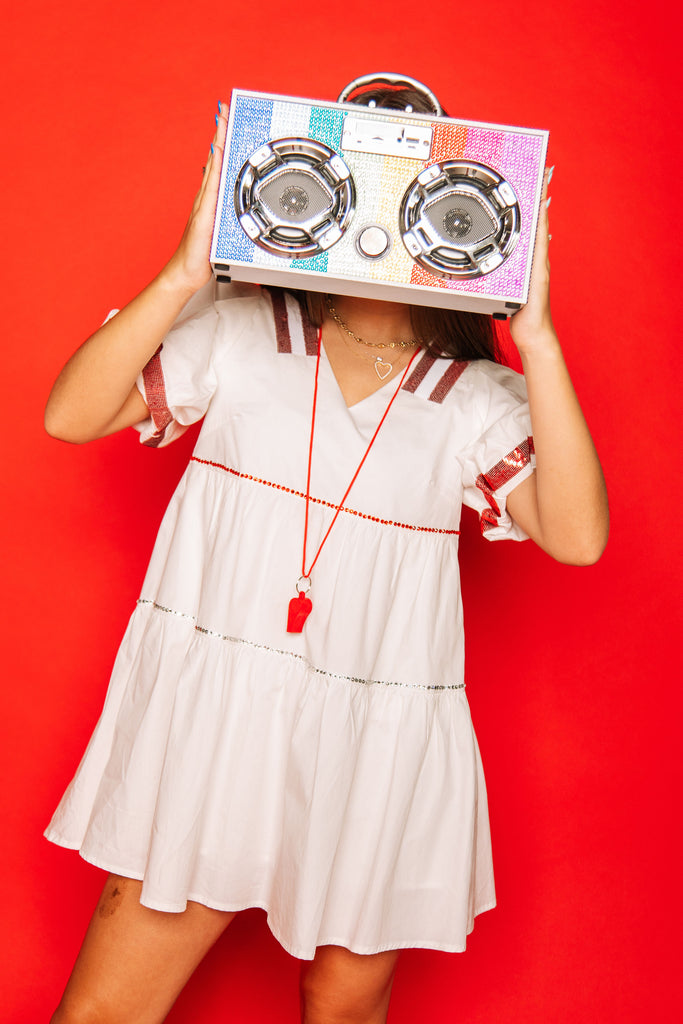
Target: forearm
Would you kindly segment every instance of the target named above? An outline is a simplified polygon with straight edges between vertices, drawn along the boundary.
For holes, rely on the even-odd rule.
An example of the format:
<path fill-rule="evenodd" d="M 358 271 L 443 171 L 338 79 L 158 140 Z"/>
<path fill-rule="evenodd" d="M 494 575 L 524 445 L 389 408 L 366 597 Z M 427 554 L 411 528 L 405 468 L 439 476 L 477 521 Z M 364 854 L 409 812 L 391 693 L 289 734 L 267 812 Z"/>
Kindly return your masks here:
<path fill-rule="evenodd" d="M 609 518 L 605 481 L 595 447 L 568 372 L 555 331 L 549 327 L 542 337 L 537 336 L 534 345 L 520 350 L 528 391 L 536 458 L 534 522 L 531 523 L 532 535 L 540 546 L 558 560 L 575 564 L 587 564 L 597 560 L 607 541 Z"/>

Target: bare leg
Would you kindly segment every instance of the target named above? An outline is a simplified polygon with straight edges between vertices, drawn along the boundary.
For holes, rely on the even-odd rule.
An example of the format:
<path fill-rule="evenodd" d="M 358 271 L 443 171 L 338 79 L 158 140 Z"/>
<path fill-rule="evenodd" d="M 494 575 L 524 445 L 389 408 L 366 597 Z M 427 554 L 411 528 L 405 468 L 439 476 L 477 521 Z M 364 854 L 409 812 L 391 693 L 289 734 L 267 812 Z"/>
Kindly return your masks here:
<path fill-rule="evenodd" d="M 178 995 L 196 967 L 235 915 L 211 909 L 197 903 L 189 903 L 186 912 L 168 913 L 148 909 L 139 903 L 142 882 L 112 875 L 107 880 L 61 1002 L 52 1019 L 52 1024 L 82 1024 L 95 1021 L 99 1024 L 158 1024 L 163 1021 Z"/>
<path fill-rule="evenodd" d="M 392 950 L 372 955 L 358 955 L 340 946 L 329 945 L 318 947 L 314 960 L 302 963 L 301 976 L 301 1019 L 303 1024 L 385 1024 L 399 950 Z"/>

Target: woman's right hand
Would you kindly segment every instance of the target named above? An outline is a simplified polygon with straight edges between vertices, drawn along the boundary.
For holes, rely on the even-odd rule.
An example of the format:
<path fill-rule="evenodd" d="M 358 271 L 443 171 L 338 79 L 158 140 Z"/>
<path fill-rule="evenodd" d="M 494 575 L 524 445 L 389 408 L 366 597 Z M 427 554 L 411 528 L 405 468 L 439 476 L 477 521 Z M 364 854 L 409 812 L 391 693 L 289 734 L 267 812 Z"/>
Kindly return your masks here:
<path fill-rule="evenodd" d="M 162 272 L 171 281 L 175 281 L 181 290 L 195 292 L 211 279 L 210 251 L 227 127 L 227 107 L 222 102 L 219 106 L 220 112 L 216 118 L 216 129 L 200 188 L 195 198 L 190 215 L 178 248 Z"/>

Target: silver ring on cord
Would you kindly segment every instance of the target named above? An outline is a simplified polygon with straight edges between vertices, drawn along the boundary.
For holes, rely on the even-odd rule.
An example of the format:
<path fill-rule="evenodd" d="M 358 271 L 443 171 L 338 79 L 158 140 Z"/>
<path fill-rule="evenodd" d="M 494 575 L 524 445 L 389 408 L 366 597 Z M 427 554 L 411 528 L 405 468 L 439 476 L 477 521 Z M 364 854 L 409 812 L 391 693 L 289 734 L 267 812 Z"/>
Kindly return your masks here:
<path fill-rule="evenodd" d="M 302 594 L 300 593 L 307 594 L 311 587 L 311 581 L 310 577 L 305 576 L 301 575 L 297 581 L 296 585 L 296 589 L 297 593 Z M 301 587 L 300 584 L 305 584 Z"/>

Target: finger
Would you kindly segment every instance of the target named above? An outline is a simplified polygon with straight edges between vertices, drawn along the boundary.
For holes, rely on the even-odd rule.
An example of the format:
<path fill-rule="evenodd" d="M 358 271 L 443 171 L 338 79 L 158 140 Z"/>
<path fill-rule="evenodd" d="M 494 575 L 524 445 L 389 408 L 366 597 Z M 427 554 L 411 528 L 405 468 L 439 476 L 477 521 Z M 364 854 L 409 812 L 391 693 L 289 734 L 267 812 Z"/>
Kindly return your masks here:
<path fill-rule="evenodd" d="M 196 198 L 197 203 L 201 202 L 201 200 L 206 190 L 208 182 L 209 182 L 212 168 L 216 162 L 215 143 L 212 142 L 210 150 L 207 155 L 206 162 L 203 168 L 203 177 Z"/>
<path fill-rule="evenodd" d="M 216 141 L 223 149 L 224 147 L 228 124 L 228 105 L 221 103 L 220 106 L 220 112 L 217 121 L 217 126 Z"/>
<path fill-rule="evenodd" d="M 212 152 L 217 144 L 223 148 L 227 129 L 227 114 L 226 109 L 222 103 L 220 106 L 221 113 L 215 115 L 215 124 L 216 126 L 212 142 Z"/>
<path fill-rule="evenodd" d="M 196 197 L 193 212 L 197 224 L 206 226 L 209 220 L 213 224 L 217 202 L 223 155 L 223 151 L 220 146 L 215 145 L 210 155 L 200 189 Z"/>
<path fill-rule="evenodd" d="M 219 103 L 219 113 L 215 115 L 216 126 L 210 152 L 203 170 L 203 178 L 197 198 L 201 200 L 211 176 L 212 167 L 217 166 L 220 174 L 225 139 L 227 131 L 227 117 L 228 107 L 224 103 Z M 220 154 L 215 153 L 218 148 L 220 150 Z"/>
<path fill-rule="evenodd" d="M 207 169 L 207 174 L 205 180 L 205 190 L 212 198 L 214 209 L 217 199 L 223 159 L 223 148 L 217 141 L 213 147 L 210 166 Z"/>
<path fill-rule="evenodd" d="M 555 165 L 545 169 L 541 200 L 542 205 L 546 211 L 549 209 L 553 196 L 549 195 L 549 187 L 554 173 Z"/>
<path fill-rule="evenodd" d="M 549 223 L 549 217 L 548 210 L 551 200 L 548 196 L 548 189 L 554 170 L 554 166 L 545 169 L 543 180 L 539 210 L 539 215 L 534 250 L 534 262 L 539 261 L 544 261 L 548 259 L 548 244 L 550 240 Z"/>

